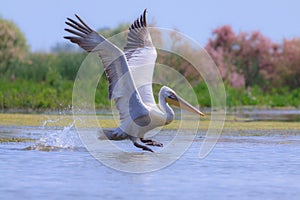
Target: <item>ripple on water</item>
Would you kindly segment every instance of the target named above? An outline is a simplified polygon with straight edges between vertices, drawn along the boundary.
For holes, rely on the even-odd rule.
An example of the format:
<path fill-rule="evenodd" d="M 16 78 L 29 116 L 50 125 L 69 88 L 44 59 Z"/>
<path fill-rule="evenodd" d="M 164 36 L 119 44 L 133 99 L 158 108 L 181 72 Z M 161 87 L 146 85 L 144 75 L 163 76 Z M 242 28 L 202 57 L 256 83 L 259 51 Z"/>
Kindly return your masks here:
<path fill-rule="evenodd" d="M 22 126 L 0 127 L 0 138 L 28 138 L 33 141 L 23 141 L 0 142 L 0 169 L 1 173 L 0 190 L 0 199 L 43 198 L 64 199 L 73 196 L 80 199 L 130 199 L 134 196 L 141 196 L 145 199 L 151 199 L 155 197 L 159 199 L 198 199 L 254 199 L 298 199 L 300 192 L 300 175 L 299 170 L 300 162 L 299 158 L 300 152 L 299 144 L 300 138 L 296 131 L 287 132 L 275 130 L 268 130 L 267 136 L 262 136 L 263 130 L 242 132 L 225 130 L 213 151 L 203 160 L 198 158 L 199 149 L 204 137 L 202 133 L 196 137 L 195 141 L 185 154 L 172 165 L 154 173 L 136 174 L 122 173 L 104 166 L 86 152 L 74 127 L 70 125 L 66 127 L 36 127 Z M 119 146 L 127 148 L 128 152 L 121 152 L 113 153 L 106 159 L 114 159 L 119 162 L 127 162 L 131 160 L 142 160 L 147 163 L 152 164 L 147 152 L 142 152 L 133 147 L 130 141 L 120 141 Z M 166 134 L 163 133 L 157 138 L 166 145 L 172 136 L 172 131 L 166 130 Z M 173 150 L 176 151 L 176 144 Z"/>

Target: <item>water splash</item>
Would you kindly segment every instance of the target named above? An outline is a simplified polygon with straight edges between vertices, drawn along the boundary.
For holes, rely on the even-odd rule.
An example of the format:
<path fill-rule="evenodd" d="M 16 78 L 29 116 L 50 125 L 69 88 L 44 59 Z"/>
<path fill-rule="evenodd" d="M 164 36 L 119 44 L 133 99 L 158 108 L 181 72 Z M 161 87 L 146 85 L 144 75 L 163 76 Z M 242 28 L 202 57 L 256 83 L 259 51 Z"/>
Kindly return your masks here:
<path fill-rule="evenodd" d="M 50 128 L 46 127 L 46 124 L 50 122 L 51 123 L 55 123 L 62 119 L 60 118 L 56 119 L 58 120 L 47 120 L 43 122 L 43 129 L 46 130 L 45 134 L 32 146 L 29 148 L 33 150 L 50 151 L 54 151 L 73 150 L 77 150 L 84 149 L 84 147 L 77 133 L 75 128 L 74 128 L 76 120 L 73 120 L 71 124 L 60 129 L 56 127 L 55 128 L 51 127 Z"/>
<path fill-rule="evenodd" d="M 43 129 L 45 129 L 45 126 L 49 123 L 54 123 L 58 122 L 61 118 L 57 118 L 59 119 L 53 120 L 49 119 L 44 121 L 42 125 Z"/>

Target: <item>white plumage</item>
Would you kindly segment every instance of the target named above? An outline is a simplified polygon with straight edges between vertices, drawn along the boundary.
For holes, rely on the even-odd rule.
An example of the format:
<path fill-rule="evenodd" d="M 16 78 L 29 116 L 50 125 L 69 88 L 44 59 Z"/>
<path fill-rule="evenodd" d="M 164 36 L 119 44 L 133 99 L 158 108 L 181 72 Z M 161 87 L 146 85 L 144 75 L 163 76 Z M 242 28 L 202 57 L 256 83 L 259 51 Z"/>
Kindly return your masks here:
<path fill-rule="evenodd" d="M 153 152 L 149 147 L 138 143 L 138 138 L 147 145 L 162 146 L 162 144 L 149 139 L 144 139 L 145 133 L 159 126 L 165 125 L 171 122 L 174 118 L 174 113 L 168 103 L 173 104 L 182 108 L 203 116 L 204 114 L 181 98 L 171 89 L 165 86 L 162 87 L 159 93 L 159 105 L 157 105 L 154 99 L 152 89 L 152 80 L 155 63 L 157 56 L 156 50 L 152 43 L 151 37 L 147 28 L 146 15 L 146 9 L 141 16 L 130 26 L 127 41 L 124 52 L 88 26 L 85 22 L 75 15 L 79 22 L 69 18 L 66 24 L 74 29 L 64 29 L 75 36 L 66 36 L 65 38 L 77 44 L 88 52 L 96 52 L 102 60 L 109 83 L 109 98 L 115 101 L 116 108 L 118 109 L 120 117 L 120 124 L 118 128 L 114 129 L 106 129 L 104 132 L 108 139 L 117 140 L 128 138 L 133 142 L 135 146 L 144 150 Z"/>

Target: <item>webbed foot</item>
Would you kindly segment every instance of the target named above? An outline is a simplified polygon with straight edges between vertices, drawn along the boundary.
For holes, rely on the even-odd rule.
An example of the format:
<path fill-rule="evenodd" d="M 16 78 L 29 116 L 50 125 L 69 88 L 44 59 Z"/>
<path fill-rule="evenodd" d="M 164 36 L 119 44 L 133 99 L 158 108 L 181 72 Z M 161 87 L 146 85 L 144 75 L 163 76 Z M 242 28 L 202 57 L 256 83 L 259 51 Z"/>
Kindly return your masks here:
<path fill-rule="evenodd" d="M 147 145 L 154 146 L 163 147 L 163 144 L 155 141 L 151 139 L 148 139 L 140 138 L 141 141 Z"/>

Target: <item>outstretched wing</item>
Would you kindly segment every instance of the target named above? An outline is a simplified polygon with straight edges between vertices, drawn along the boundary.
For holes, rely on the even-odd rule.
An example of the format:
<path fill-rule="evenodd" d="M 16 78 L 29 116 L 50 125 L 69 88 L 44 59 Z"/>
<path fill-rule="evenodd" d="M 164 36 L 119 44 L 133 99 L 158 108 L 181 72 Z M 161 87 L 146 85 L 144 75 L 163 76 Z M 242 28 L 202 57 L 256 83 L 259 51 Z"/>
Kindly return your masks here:
<path fill-rule="evenodd" d="M 124 49 L 125 55 L 136 86 L 142 99 L 145 104 L 150 105 L 156 104 L 153 95 L 152 86 L 153 70 L 154 72 L 155 62 L 157 57 L 157 53 L 155 48 L 152 43 L 151 37 L 147 27 L 146 16 L 146 8 L 142 15 L 130 26 L 126 45 Z"/>
<path fill-rule="evenodd" d="M 64 37 L 72 42 L 77 44 L 88 52 L 93 52 L 97 53 L 100 57 L 104 66 L 105 72 L 109 82 L 109 99 L 114 99 L 116 107 L 119 111 L 120 117 L 121 122 L 126 119 L 126 120 L 131 119 L 135 121 L 139 117 L 148 115 L 148 111 L 145 107 L 137 90 L 130 71 L 127 60 L 124 53 L 121 50 L 95 31 L 90 28 L 81 18 L 75 15 L 79 22 L 69 18 L 66 24 L 74 29 L 64 29 L 68 32 L 73 34 L 73 36 L 68 36 Z"/>

